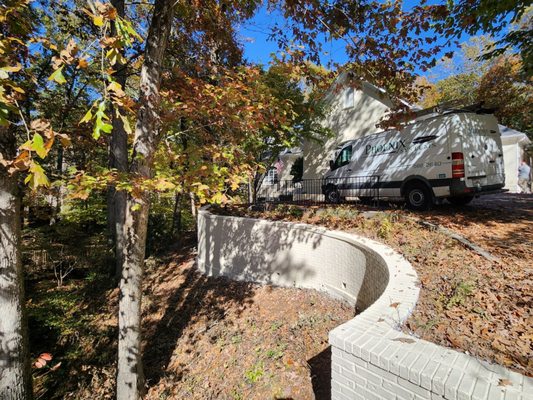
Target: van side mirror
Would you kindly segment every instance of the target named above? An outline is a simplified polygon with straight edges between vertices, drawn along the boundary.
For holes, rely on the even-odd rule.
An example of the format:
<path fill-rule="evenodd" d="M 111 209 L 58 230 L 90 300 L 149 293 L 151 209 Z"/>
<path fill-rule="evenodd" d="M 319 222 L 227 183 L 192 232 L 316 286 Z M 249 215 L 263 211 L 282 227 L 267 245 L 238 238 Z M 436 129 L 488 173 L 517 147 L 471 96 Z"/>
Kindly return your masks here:
<path fill-rule="evenodd" d="M 330 160 L 329 163 L 330 170 L 334 170 L 334 161 L 332 160 Z"/>

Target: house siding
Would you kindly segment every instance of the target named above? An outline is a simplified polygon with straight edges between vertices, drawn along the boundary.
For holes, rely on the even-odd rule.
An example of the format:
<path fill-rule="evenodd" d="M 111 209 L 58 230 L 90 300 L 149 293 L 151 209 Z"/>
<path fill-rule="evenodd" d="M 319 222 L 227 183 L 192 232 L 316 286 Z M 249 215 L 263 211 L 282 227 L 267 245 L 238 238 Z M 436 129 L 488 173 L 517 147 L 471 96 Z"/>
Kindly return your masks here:
<path fill-rule="evenodd" d="M 386 94 L 369 85 L 363 83 L 362 87 L 354 90 L 354 106 L 344 110 L 343 103 L 345 91 L 349 90 L 346 86 L 344 77 L 326 97 L 326 101 L 332 109 L 324 122 L 324 126 L 332 129 L 333 137 L 326 139 L 324 143 L 319 143 L 312 141 L 303 142 L 304 170 L 303 179 L 314 179 L 321 178 L 329 169 L 328 163 L 333 157 L 334 151 L 340 143 L 380 131 L 376 126 L 390 109 L 392 105 Z"/>

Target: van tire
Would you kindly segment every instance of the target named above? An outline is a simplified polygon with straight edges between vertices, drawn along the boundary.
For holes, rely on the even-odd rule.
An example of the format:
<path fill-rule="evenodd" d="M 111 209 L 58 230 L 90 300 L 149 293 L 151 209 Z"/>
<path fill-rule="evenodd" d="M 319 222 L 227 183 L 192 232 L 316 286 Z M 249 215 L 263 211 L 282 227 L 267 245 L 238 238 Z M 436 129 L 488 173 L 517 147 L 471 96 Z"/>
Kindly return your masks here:
<path fill-rule="evenodd" d="M 334 186 L 332 185 L 327 187 L 325 193 L 325 197 L 326 203 L 337 204 L 341 202 L 341 198 L 338 189 Z"/>
<path fill-rule="evenodd" d="M 463 206 L 468 204 L 473 200 L 474 196 L 459 196 L 457 197 L 451 197 L 447 199 L 452 205 L 457 206 Z"/>
<path fill-rule="evenodd" d="M 422 211 L 429 210 L 433 204 L 433 194 L 430 188 L 424 184 L 419 182 L 413 182 L 408 185 L 405 190 L 405 200 L 407 204 L 408 208 L 418 211 Z"/>

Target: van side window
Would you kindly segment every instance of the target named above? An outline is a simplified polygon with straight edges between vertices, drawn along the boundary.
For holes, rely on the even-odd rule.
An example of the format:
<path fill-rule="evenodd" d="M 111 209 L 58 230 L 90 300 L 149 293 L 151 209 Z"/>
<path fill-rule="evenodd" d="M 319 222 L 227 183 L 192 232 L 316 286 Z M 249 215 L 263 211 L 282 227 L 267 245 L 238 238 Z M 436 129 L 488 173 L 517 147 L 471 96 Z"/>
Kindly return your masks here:
<path fill-rule="evenodd" d="M 348 164 L 350 162 L 352 154 L 352 146 L 348 146 L 341 150 L 335 162 L 335 168 L 338 168 Z"/>

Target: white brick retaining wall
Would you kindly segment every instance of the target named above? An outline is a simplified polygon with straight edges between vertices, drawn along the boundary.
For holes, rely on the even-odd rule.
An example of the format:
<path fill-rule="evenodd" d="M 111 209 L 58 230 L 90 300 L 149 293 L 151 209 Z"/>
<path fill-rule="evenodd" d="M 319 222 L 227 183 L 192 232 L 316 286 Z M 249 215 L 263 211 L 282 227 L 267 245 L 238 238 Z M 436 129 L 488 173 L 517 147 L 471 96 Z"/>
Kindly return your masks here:
<path fill-rule="evenodd" d="M 317 289 L 350 302 L 359 311 L 356 317 L 331 331 L 328 338 L 332 349 L 332 400 L 378 399 L 514 399 L 533 400 L 533 380 L 499 366 L 480 361 L 468 355 L 399 332 L 399 327 L 408 316 L 416 303 L 419 292 L 416 272 L 404 258 L 388 247 L 363 237 L 309 225 L 213 215 L 203 208 L 198 215 L 198 268 L 209 276 L 226 276 L 233 279 L 285 286 Z"/>

